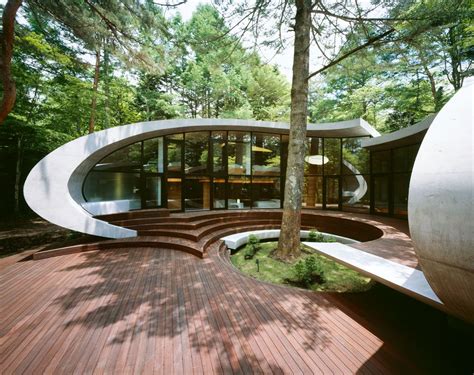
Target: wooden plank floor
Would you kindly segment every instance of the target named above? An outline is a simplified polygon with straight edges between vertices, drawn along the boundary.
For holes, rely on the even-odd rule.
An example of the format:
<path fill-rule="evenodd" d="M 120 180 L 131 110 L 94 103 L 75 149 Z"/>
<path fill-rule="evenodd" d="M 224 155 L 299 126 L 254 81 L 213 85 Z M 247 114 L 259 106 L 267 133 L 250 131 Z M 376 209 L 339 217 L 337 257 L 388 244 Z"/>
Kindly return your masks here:
<path fill-rule="evenodd" d="M 213 251 L 205 260 L 179 251 L 141 248 L 73 254 L 36 261 L 19 262 L 0 271 L 0 373 L 124 374 L 133 373 L 183 374 L 316 373 L 333 374 L 348 373 L 379 374 L 411 372 L 416 370 L 397 350 L 396 345 L 387 345 L 373 333 L 337 307 L 330 295 L 320 294 L 258 282 L 242 275 L 227 264 Z"/>

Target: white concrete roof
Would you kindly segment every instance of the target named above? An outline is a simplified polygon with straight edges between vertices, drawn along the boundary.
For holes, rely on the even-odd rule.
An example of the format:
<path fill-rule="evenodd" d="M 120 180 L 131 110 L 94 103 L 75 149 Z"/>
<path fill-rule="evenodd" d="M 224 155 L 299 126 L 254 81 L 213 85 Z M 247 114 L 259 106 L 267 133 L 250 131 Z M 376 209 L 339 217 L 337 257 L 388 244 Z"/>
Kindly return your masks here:
<path fill-rule="evenodd" d="M 120 148 L 138 141 L 162 135 L 183 132 L 203 130 L 234 130 L 270 132 L 284 134 L 289 132 L 289 123 L 226 119 L 174 119 L 158 121 L 144 122 L 111 128 L 78 138 L 56 149 L 40 161 L 31 171 L 24 184 L 24 196 L 27 203 L 38 215 L 51 222 L 60 226 L 80 232 L 103 237 L 114 238 L 132 237 L 137 235 L 136 231 L 113 225 L 106 222 L 93 218 L 91 214 L 82 207 L 85 202 L 82 192 L 82 186 L 87 174 L 103 157 Z M 355 119 L 336 123 L 314 124 L 308 124 L 308 136 L 335 137 L 377 136 L 378 132 L 362 119 Z"/>
<path fill-rule="evenodd" d="M 436 116 L 436 114 L 432 114 L 416 124 L 385 135 L 373 138 L 368 138 L 361 141 L 362 147 L 375 150 L 393 148 L 416 143 L 422 141 L 424 135 Z"/>

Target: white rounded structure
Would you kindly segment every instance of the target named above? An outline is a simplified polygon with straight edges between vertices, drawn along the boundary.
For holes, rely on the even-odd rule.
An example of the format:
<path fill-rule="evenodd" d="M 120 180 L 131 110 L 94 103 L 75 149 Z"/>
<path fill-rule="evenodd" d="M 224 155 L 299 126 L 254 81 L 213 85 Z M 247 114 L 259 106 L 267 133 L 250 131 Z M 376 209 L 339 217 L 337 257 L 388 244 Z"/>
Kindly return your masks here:
<path fill-rule="evenodd" d="M 80 232 L 103 237 L 114 238 L 133 237 L 137 235 L 136 231 L 113 225 L 95 218 L 85 208 L 87 204 L 82 193 L 82 186 L 89 171 L 104 157 L 114 151 L 132 143 L 162 135 L 184 132 L 206 130 L 225 130 L 269 132 L 283 134 L 289 134 L 289 123 L 266 122 L 249 120 L 219 119 L 182 119 L 180 120 L 168 120 L 139 123 L 111 128 L 78 138 L 60 147 L 45 157 L 32 169 L 25 182 L 24 189 L 24 195 L 27 203 L 34 211 L 45 219 L 60 226 Z M 323 137 L 346 137 L 379 136 L 378 132 L 362 119 L 356 119 L 337 123 L 315 124 L 308 124 L 308 135 Z"/>
<path fill-rule="evenodd" d="M 418 153 L 412 173 L 409 192 L 408 211 L 411 236 L 424 273 L 429 283 L 451 313 L 467 321 L 474 322 L 474 168 L 473 151 L 474 147 L 473 136 L 473 97 L 474 79 L 465 80 L 464 87 L 447 103 L 434 120 L 426 135 Z"/>

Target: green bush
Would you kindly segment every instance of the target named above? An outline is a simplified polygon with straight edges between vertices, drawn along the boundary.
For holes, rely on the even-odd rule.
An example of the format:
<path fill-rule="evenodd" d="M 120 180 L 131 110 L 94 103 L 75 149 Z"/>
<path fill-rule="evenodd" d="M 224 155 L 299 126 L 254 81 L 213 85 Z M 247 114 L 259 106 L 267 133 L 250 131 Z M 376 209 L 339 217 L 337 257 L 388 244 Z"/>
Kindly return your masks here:
<path fill-rule="evenodd" d="M 298 283 L 304 285 L 302 286 L 308 287 L 315 283 L 321 284 L 325 282 L 325 277 L 322 268 L 314 256 L 309 256 L 303 260 L 298 261 L 293 267 L 294 280 Z"/>
<path fill-rule="evenodd" d="M 322 233 L 315 229 L 309 231 L 308 240 L 310 242 L 324 242 L 324 238 Z"/>
<path fill-rule="evenodd" d="M 260 249 L 261 248 L 260 241 L 258 237 L 254 235 L 250 235 L 248 239 L 247 245 L 245 247 L 244 252 L 244 258 L 248 260 L 248 259 L 252 259 L 255 255 Z"/>

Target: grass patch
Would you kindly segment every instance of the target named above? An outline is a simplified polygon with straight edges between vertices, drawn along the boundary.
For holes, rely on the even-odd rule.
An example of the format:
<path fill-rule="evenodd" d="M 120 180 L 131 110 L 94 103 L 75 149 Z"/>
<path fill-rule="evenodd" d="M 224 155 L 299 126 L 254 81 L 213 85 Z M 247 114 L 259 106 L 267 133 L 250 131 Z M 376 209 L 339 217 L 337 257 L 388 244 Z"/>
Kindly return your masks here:
<path fill-rule="evenodd" d="M 308 289 L 315 291 L 336 292 L 360 292 L 370 290 L 371 283 L 371 279 L 362 275 L 355 271 L 348 268 L 321 255 L 316 254 L 306 247 L 303 248 L 302 255 L 291 263 L 282 262 L 271 257 L 271 253 L 277 248 L 277 242 L 267 242 L 261 244 L 260 250 L 254 255 L 253 259 L 246 260 L 244 251 L 238 251 L 231 257 L 231 261 L 234 266 L 244 273 L 259 280 L 284 285 L 291 285 L 288 280 L 294 279 L 294 264 L 310 256 L 315 257 L 320 269 L 324 272 L 325 282 L 321 284 L 314 283 L 310 285 Z M 259 272 L 257 272 L 257 258 L 259 261 Z"/>

